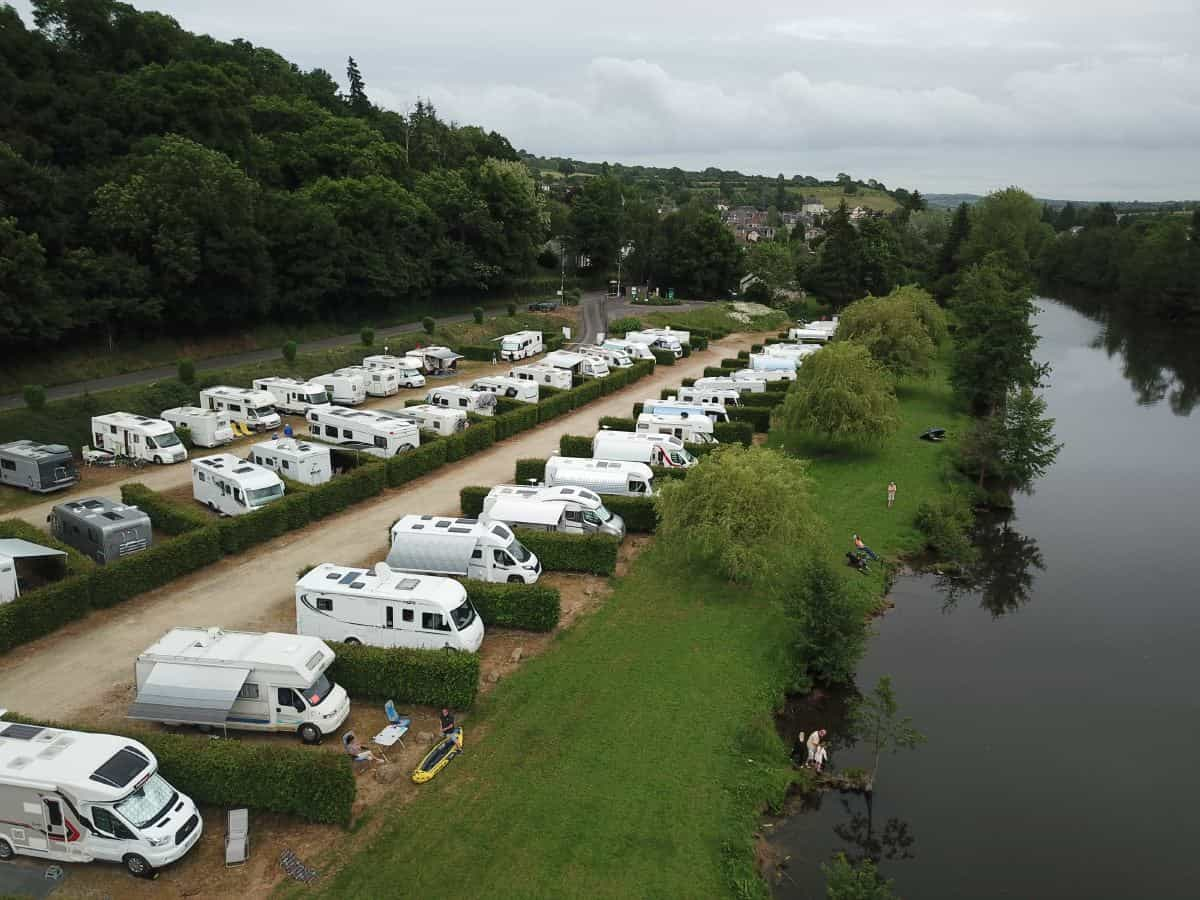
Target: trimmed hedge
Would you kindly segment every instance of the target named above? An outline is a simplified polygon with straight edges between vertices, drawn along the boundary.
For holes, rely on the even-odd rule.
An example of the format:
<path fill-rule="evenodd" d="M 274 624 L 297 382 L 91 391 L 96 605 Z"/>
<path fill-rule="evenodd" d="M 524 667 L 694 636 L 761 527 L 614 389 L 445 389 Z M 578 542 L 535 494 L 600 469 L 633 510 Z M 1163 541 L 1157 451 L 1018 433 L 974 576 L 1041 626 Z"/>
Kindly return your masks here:
<path fill-rule="evenodd" d="M 741 358 L 726 358 L 721 360 L 720 366 L 725 368 L 736 369 L 744 368 L 746 365 Z"/>
<path fill-rule="evenodd" d="M 722 366 L 718 367 L 709 366 L 703 370 L 703 377 L 731 377 L 734 372 L 739 370 L 742 366 L 736 366 L 731 368 Z"/>
<path fill-rule="evenodd" d="M 681 380 L 681 386 L 686 387 L 690 387 L 694 386 L 696 379 L 694 378 L 686 378 Z"/>
<path fill-rule="evenodd" d="M 681 479 L 686 477 L 690 469 L 681 467 L 671 466 L 651 466 L 656 483 L 660 483 L 664 480 L 671 479 Z"/>
<path fill-rule="evenodd" d="M 748 407 L 728 407 L 727 412 L 732 423 L 743 422 L 749 424 L 754 431 L 766 433 L 769 429 L 772 407 L 768 406 L 750 406 Z"/>
<path fill-rule="evenodd" d="M 603 500 L 606 507 L 612 512 L 621 516 L 629 533 L 653 533 L 657 526 L 657 516 L 652 498 L 646 497 L 635 497 L 622 495 L 604 494 Z"/>
<path fill-rule="evenodd" d="M 609 416 L 604 416 L 599 421 L 599 427 L 602 429 L 606 428 L 626 432 L 636 432 L 636 421 L 632 418 Z M 640 411 L 635 407 L 634 416 L 638 415 Z"/>
<path fill-rule="evenodd" d="M 389 458 L 386 462 L 386 479 L 388 487 L 398 487 L 437 469 L 447 461 L 447 442 L 442 440 L 431 442 L 423 442 L 417 449 L 404 454 Z"/>
<path fill-rule="evenodd" d="M 461 709 L 471 706 L 477 696 L 480 674 L 480 659 L 477 654 L 439 650 L 421 650 L 406 648 L 385 648 L 360 645 L 332 643 L 336 658 L 326 674 L 354 697 L 435 706 L 444 705 Z"/>
<path fill-rule="evenodd" d="M 773 408 L 783 401 L 786 392 L 768 390 L 760 393 L 744 393 L 740 395 L 740 399 L 742 407 L 764 407 Z"/>
<path fill-rule="evenodd" d="M 310 519 L 315 520 L 341 511 L 352 505 L 379 494 L 384 490 L 387 480 L 387 471 L 384 463 L 373 457 L 372 462 L 363 464 L 308 491 Z M 271 504 L 263 510 L 269 510 L 277 504 Z"/>
<path fill-rule="evenodd" d="M 490 363 L 494 358 L 499 360 L 499 344 L 494 344 L 489 346 L 479 345 L 469 345 L 456 347 L 456 351 L 468 360 L 486 362 Z"/>
<path fill-rule="evenodd" d="M 538 419 L 539 423 L 548 421 L 553 418 L 573 410 L 573 390 L 566 390 L 540 401 L 537 407 Z"/>
<path fill-rule="evenodd" d="M 92 608 L 98 609 L 111 607 L 139 594 L 156 589 L 175 579 L 218 561 L 222 555 L 218 528 L 211 526 L 180 535 L 172 540 L 97 568 L 88 578 L 87 595 Z"/>
<path fill-rule="evenodd" d="M 740 443 L 746 447 L 752 446 L 755 429 L 753 423 L 746 421 L 733 421 L 726 423 L 714 423 L 714 437 L 722 444 Z"/>
<path fill-rule="evenodd" d="M 470 580 L 463 582 L 469 597 L 481 616 L 486 627 L 505 627 L 538 632 L 547 632 L 553 630 L 560 620 L 561 612 L 560 594 L 557 589 L 545 585 L 496 583 Z"/>
<path fill-rule="evenodd" d="M 659 365 L 675 366 L 676 362 L 676 358 L 672 351 L 652 347 L 650 349 L 655 361 Z"/>
<path fill-rule="evenodd" d="M 584 436 L 567 434 L 560 436 L 559 455 L 566 457 L 592 458 L 592 438 Z"/>
<path fill-rule="evenodd" d="M 462 516 L 470 518 L 479 518 L 482 513 L 484 501 L 491 489 L 485 486 L 467 486 L 460 489 L 460 505 Z"/>
<path fill-rule="evenodd" d="M 526 430 L 536 427 L 539 421 L 539 412 L 537 404 L 519 403 L 519 408 L 504 413 L 495 417 L 493 421 L 494 437 L 496 441 L 503 440 Z"/>
<path fill-rule="evenodd" d="M 540 482 L 544 482 L 546 460 L 538 458 L 517 459 L 515 466 L 514 483 L 521 484 L 528 484 L 531 479 Z"/>
<path fill-rule="evenodd" d="M 214 521 L 197 507 L 177 502 L 137 482 L 121 485 L 121 495 L 123 503 L 136 506 L 149 516 L 154 529 L 170 535 L 178 535 L 210 525 Z"/>
<path fill-rule="evenodd" d="M 685 443 L 685 448 L 694 456 L 698 458 L 709 454 L 720 448 L 721 444 L 705 443 L 701 444 Z"/>
<path fill-rule="evenodd" d="M 615 536 L 590 534 L 582 535 L 524 529 L 518 529 L 516 533 L 521 543 L 536 555 L 546 571 L 576 572 L 600 575 L 611 575 L 615 571 L 619 542 Z"/>
<path fill-rule="evenodd" d="M 694 329 L 690 334 L 690 344 L 693 349 L 697 351 L 702 351 L 708 348 L 710 341 L 710 337 L 697 334 Z"/>
<path fill-rule="evenodd" d="M 0 606 L 0 652 L 7 652 L 13 648 L 46 635 L 84 616 L 91 609 L 88 598 L 88 575 L 74 575 L 22 595 L 18 599 Z"/>

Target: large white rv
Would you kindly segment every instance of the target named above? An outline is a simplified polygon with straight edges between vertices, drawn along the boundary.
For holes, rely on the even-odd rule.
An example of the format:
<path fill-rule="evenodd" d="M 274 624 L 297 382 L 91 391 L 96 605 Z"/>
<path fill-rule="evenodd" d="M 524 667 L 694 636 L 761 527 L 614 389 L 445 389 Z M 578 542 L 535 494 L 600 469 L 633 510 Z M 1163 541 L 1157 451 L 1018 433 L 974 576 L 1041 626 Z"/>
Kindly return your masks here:
<path fill-rule="evenodd" d="M 531 357 L 543 351 L 543 333 L 539 331 L 521 331 L 504 335 L 493 340 L 500 342 L 499 356 L 501 360 L 511 361 Z"/>
<path fill-rule="evenodd" d="M 651 360 L 655 358 L 648 344 L 616 338 L 607 338 L 602 344 L 602 348 L 623 352 L 633 359 L 638 360 Z"/>
<path fill-rule="evenodd" d="M 92 418 L 92 441 L 95 448 L 119 455 L 161 464 L 170 464 L 184 461 L 187 457 L 187 451 L 169 423 L 162 419 L 141 416 L 126 412 L 116 412 Z"/>
<path fill-rule="evenodd" d="M 600 460 L 621 460 L 659 466 L 688 468 L 696 465 L 697 460 L 684 446 L 684 442 L 675 435 L 603 430 L 595 435 L 593 441 L 593 458 Z"/>
<path fill-rule="evenodd" d="M 537 404 L 539 397 L 539 390 L 537 382 L 503 376 L 486 376 L 475 379 L 470 386 L 472 391 L 489 392 L 501 397 L 505 397 L 522 402 Z"/>
<path fill-rule="evenodd" d="M 642 412 L 657 415 L 702 416 L 706 416 L 714 422 L 729 422 L 729 416 L 723 404 L 692 402 L 672 398 L 665 400 L 648 399 L 643 401 Z"/>
<path fill-rule="evenodd" d="M 760 373 L 752 372 L 748 370 L 739 370 L 738 377 L 703 377 L 695 380 L 693 387 L 702 390 L 732 390 L 741 393 L 765 393 L 767 379 Z"/>
<path fill-rule="evenodd" d="M 644 329 L 640 331 L 626 332 L 624 340 L 631 342 L 645 344 L 650 347 L 670 352 L 677 358 L 683 357 L 682 345 L 690 343 L 690 333 L 685 331 L 678 331 L 667 328 L 665 329 Z"/>
<path fill-rule="evenodd" d="M 203 830 L 203 822 L 194 802 L 161 777 L 155 755 L 142 743 L 123 736 L 83 732 L 5 721 L 6 710 L 0 709 L 0 862 L 19 854 L 45 861 L 83 863 L 95 861 L 121 862 L 132 875 L 149 878 L 156 870 L 181 858 L 196 844 Z"/>
<path fill-rule="evenodd" d="M 782 380 L 791 381 L 795 379 L 797 369 L 799 365 L 798 360 L 788 357 L 751 353 L 750 358 L 750 364 L 747 369 L 735 371 L 732 375 L 735 379 L 739 377 L 739 373 L 748 373 L 753 377 L 759 377 L 769 382 Z"/>
<path fill-rule="evenodd" d="M 373 369 L 363 366 L 347 366 L 335 370 L 333 374 L 338 375 L 355 375 L 364 379 L 368 396 L 377 397 L 384 397 L 396 394 L 400 389 L 400 371 L 391 367 L 384 367 Z"/>
<path fill-rule="evenodd" d="M 367 394 L 367 386 L 366 379 L 360 374 L 338 374 L 333 372 L 316 376 L 311 380 L 323 386 L 328 397 L 328 403 L 355 406 L 365 402 Z"/>
<path fill-rule="evenodd" d="M 553 456 L 547 460 L 544 477 L 546 487 L 571 486 L 586 488 L 601 494 L 612 494 L 628 496 L 652 496 L 654 476 L 650 466 L 644 463 L 625 461 Z"/>
<path fill-rule="evenodd" d="M 542 363 L 515 366 L 509 373 L 510 377 L 564 390 L 569 390 L 572 386 L 572 376 L 570 370 Z"/>
<path fill-rule="evenodd" d="M 249 459 L 256 465 L 272 470 L 279 475 L 304 484 L 313 485 L 324 484 L 332 479 L 331 451 L 327 445 L 289 438 L 276 438 L 269 441 L 254 444 L 251 448 Z"/>
<path fill-rule="evenodd" d="M 575 348 L 575 352 L 597 359 L 603 360 L 610 369 L 632 368 L 634 364 L 633 358 L 626 352 L 593 345 L 583 345 Z"/>
<path fill-rule="evenodd" d="M 67 446 L 59 444 L 46 444 L 29 440 L 19 440 L 0 445 L 0 484 L 23 488 L 35 493 L 46 493 L 67 488 L 78 482 L 79 476 L 71 451 Z"/>
<path fill-rule="evenodd" d="M 706 408 L 714 407 L 725 408 L 731 406 L 741 406 L 740 391 L 733 389 L 705 388 L 694 385 L 690 387 L 682 387 L 678 389 L 676 397 L 678 401 L 698 404 Z"/>
<path fill-rule="evenodd" d="M 229 454 L 217 454 L 192 460 L 193 497 L 199 502 L 222 515 L 240 515 L 250 513 L 284 496 L 284 485 L 278 476 L 270 470 Z"/>
<path fill-rule="evenodd" d="M 582 354 L 564 350 L 560 350 L 547 354 L 544 358 L 544 363 L 567 371 L 583 378 L 597 378 L 604 377 L 610 374 L 607 362 L 600 358 L 586 356 Z"/>
<path fill-rule="evenodd" d="M 188 429 L 192 441 L 196 446 L 212 448 L 233 442 L 235 438 L 228 413 L 208 410 L 193 406 L 185 406 L 163 410 L 160 416 L 175 429 L 184 428 Z"/>
<path fill-rule="evenodd" d="M 271 394 L 274 399 L 274 406 L 279 411 L 303 416 L 310 407 L 327 404 L 331 401 L 324 386 L 314 381 L 303 381 L 298 379 L 283 377 L 266 377 L 253 380 L 254 390 L 264 391 Z"/>
<path fill-rule="evenodd" d="M 832 329 L 816 328 L 806 326 L 790 327 L 787 335 L 789 340 L 806 342 L 825 343 L 832 337 Z"/>
<path fill-rule="evenodd" d="M 494 416 L 496 407 L 496 395 L 492 392 L 475 390 L 457 385 L 447 385 L 434 388 L 427 392 L 426 399 L 430 405 L 469 412 L 484 416 Z"/>
<path fill-rule="evenodd" d="M 820 346 L 813 344 L 781 343 L 765 345 L 763 353 L 768 356 L 793 359 L 799 364 L 806 358 L 820 351 Z"/>
<path fill-rule="evenodd" d="M 445 649 L 468 652 L 477 652 L 484 635 L 483 623 L 460 582 L 451 578 L 394 571 L 385 563 L 379 563 L 371 570 L 326 563 L 309 570 L 296 584 L 296 633 L 339 642 L 392 648 Z"/>
<path fill-rule="evenodd" d="M 262 431 L 275 429 L 281 426 L 281 420 L 274 408 L 274 397 L 270 392 L 226 386 L 214 386 L 200 392 L 200 405 L 206 409 L 225 412 L 233 422 L 237 422 L 251 430 Z"/>
<path fill-rule="evenodd" d="M 597 493 L 582 486 L 538 486 L 496 485 L 485 498 L 482 509 L 482 518 L 502 521 L 514 528 L 527 528 L 573 534 L 604 534 L 624 538 L 625 528 L 622 518 L 608 510 Z"/>
<path fill-rule="evenodd" d="M 416 426 L 385 412 L 374 410 L 352 410 L 339 406 L 331 405 L 310 409 L 306 416 L 311 436 L 333 443 L 360 443 L 369 445 L 379 452 L 375 455 L 388 457 L 416 449 L 420 443 L 419 433 Z"/>
<path fill-rule="evenodd" d="M 318 638 L 292 634 L 225 631 L 219 628 L 180 627 L 172 629 L 139 656 L 135 662 L 136 697 L 127 715 L 131 718 L 155 721 L 170 725 L 189 724 L 208 729 L 212 727 L 295 733 L 307 744 L 319 743 L 324 736 L 336 732 L 349 715 L 350 703 L 346 690 L 333 682 L 324 674 L 335 659 L 333 651 Z"/>
<path fill-rule="evenodd" d="M 406 388 L 415 388 L 424 387 L 426 382 L 422 373 L 423 361 L 418 357 L 407 356 L 399 357 L 392 355 L 383 354 L 364 357 L 363 364 L 366 369 L 373 371 L 383 369 L 391 369 L 396 372 L 399 385 Z"/>
<path fill-rule="evenodd" d="M 419 430 L 441 435 L 451 435 L 465 430 L 469 425 L 466 412 L 455 409 L 447 409 L 429 404 L 417 404 L 400 409 L 390 410 L 378 410 L 381 414 L 416 425 Z"/>
<path fill-rule="evenodd" d="M 702 411 L 685 411 L 661 414 L 656 412 L 642 412 L 638 417 L 636 423 L 636 433 L 651 435 L 674 435 L 686 443 L 719 443 L 714 435 L 714 422 Z"/>
<path fill-rule="evenodd" d="M 390 530 L 391 548 L 387 560 L 388 567 L 401 571 L 465 577 L 492 582 L 535 583 L 542 571 L 538 558 L 518 541 L 508 527 L 500 523 L 481 522 L 475 519 L 419 515 L 407 515 L 397 521 Z"/>

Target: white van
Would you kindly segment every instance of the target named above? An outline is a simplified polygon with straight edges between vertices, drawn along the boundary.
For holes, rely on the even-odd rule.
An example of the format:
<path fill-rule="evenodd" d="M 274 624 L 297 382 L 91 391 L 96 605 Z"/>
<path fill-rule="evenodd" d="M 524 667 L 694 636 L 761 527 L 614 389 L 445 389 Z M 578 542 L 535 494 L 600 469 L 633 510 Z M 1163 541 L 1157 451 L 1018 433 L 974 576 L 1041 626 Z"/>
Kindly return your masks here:
<path fill-rule="evenodd" d="M 189 430 L 192 442 L 198 446 L 211 448 L 230 443 L 235 439 L 229 416 L 226 412 L 211 411 L 192 406 L 184 406 L 161 411 L 161 418 L 169 423 L 175 429 L 183 427 Z"/>
<path fill-rule="evenodd" d="M 200 392 L 200 405 L 209 410 L 222 411 L 228 414 L 231 421 L 240 423 L 250 430 L 262 431 L 275 429 L 281 426 L 281 419 L 274 409 L 274 396 L 264 391 L 243 389 L 229 386 L 214 386 Z"/>
<path fill-rule="evenodd" d="M 724 405 L 713 403 L 704 404 L 697 402 L 689 402 L 672 398 L 665 400 L 646 399 L 642 405 L 642 412 L 657 415 L 673 415 L 706 416 L 714 422 L 729 422 L 729 417 Z"/>
<path fill-rule="evenodd" d="M 572 376 L 569 370 L 550 365 L 539 363 L 514 367 L 509 373 L 510 377 L 564 390 L 569 390 L 572 386 Z"/>
<path fill-rule="evenodd" d="M 684 442 L 674 435 L 603 430 L 595 435 L 593 441 L 593 458 L 605 460 L 622 460 L 660 466 L 689 468 L 697 464 L 697 460 L 684 446 Z"/>
<path fill-rule="evenodd" d="M 331 451 L 327 445 L 306 442 L 292 438 L 277 438 L 252 445 L 248 459 L 256 465 L 269 469 L 282 476 L 304 484 L 313 485 L 324 484 L 332 479 Z"/>
<path fill-rule="evenodd" d="M 764 380 L 768 382 L 791 381 L 796 378 L 797 361 L 787 357 L 774 357 L 763 354 L 750 354 L 750 367 L 733 373 L 735 380 L 742 376 Z"/>
<path fill-rule="evenodd" d="M 0 862 L 19 854 L 45 861 L 80 863 L 96 861 L 121 862 L 131 874 L 144 878 L 187 854 L 203 833 L 203 821 L 193 800 L 178 791 L 159 774 L 157 757 L 144 745 L 127 737 L 4 721 L 7 711 L 0 708 Z"/>
<path fill-rule="evenodd" d="M 471 385 L 471 390 L 490 393 L 522 402 L 536 404 L 539 399 L 539 390 L 537 382 L 503 376 L 488 376 L 477 378 Z"/>
<path fill-rule="evenodd" d="M 833 329 L 816 328 L 800 325 L 802 326 L 789 328 L 788 335 L 788 339 L 794 341 L 825 343 L 832 337 Z"/>
<path fill-rule="evenodd" d="M 741 406 L 740 392 L 734 389 L 711 389 L 695 386 L 678 388 L 676 399 L 681 402 L 697 404 L 707 408 L 717 408 L 724 409 L 731 406 Z"/>
<path fill-rule="evenodd" d="M 502 521 L 514 528 L 526 528 L 572 534 L 604 534 L 623 539 L 625 532 L 624 522 L 620 517 L 607 510 L 598 494 L 582 486 L 535 486 L 497 485 L 485 497 L 482 510 L 482 519 Z"/>
<path fill-rule="evenodd" d="M 429 404 L 416 404 L 401 409 L 377 411 L 382 414 L 417 426 L 419 430 L 441 435 L 451 435 L 462 431 L 470 426 L 466 412 L 455 409 L 447 409 Z"/>
<path fill-rule="evenodd" d="M 583 378 L 597 378 L 604 377 L 610 374 L 607 362 L 602 359 L 588 356 L 570 351 L 560 350 L 547 354 L 544 358 L 544 363 L 567 371 Z"/>
<path fill-rule="evenodd" d="M 427 391 L 426 400 L 430 405 L 469 412 L 484 416 L 494 416 L 496 408 L 496 395 L 492 392 L 475 390 L 457 385 L 446 385 Z"/>
<path fill-rule="evenodd" d="M 417 388 L 424 387 L 426 382 L 422 371 L 423 361 L 416 357 L 400 357 L 384 354 L 365 357 L 363 361 L 364 368 L 373 371 L 384 369 L 390 369 L 396 372 L 399 386 L 407 388 Z"/>
<path fill-rule="evenodd" d="M 543 351 L 543 333 L 539 331 L 521 331 L 504 335 L 493 340 L 500 343 L 499 359 L 510 361 L 531 357 Z"/>
<path fill-rule="evenodd" d="M 386 458 L 417 449 L 420 444 L 418 427 L 380 410 L 354 410 L 334 405 L 310 408 L 306 416 L 311 436 L 332 443 L 356 443 L 368 445 L 374 455 Z"/>
<path fill-rule="evenodd" d="M 576 348 L 577 353 L 594 358 L 604 360 L 610 369 L 632 368 L 634 364 L 632 357 L 623 351 L 608 349 L 601 346 L 584 345 Z"/>
<path fill-rule="evenodd" d="M 147 417 L 125 412 L 114 413 L 92 417 L 92 441 L 95 448 L 119 455 L 161 464 L 170 464 L 184 461 L 187 457 L 187 452 L 171 425 L 163 419 Z"/>
<path fill-rule="evenodd" d="M 693 388 L 703 390 L 732 390 L 741 393 L 762 393 L 766 391 L 766 384 L 767 380 L 762 374 L 748 370 L 739 370 L 734 377 L 703 377 L 695 380 Z"/>
<path fill-rule="evenodd" d="M 272 395 L 276 410 L 303 416 L 311 406 L 325 405 L 330 402 L 326 389 L 319 383 L 284 377 L 267 377 L 255 379 L 252 383 L 255 390 L 264 391 Z"/>
<path fill-rule="evenodd" d="M 651 360 L 655 359 L 648 344 L 616 338 L 607 338 L 601 346 L 606 349 L 619 351 L 636 360 Z"/>
<path fill-rule="evenodd" d="M 136 697 L 127 717 L 171 725 L 190 724 L 205 730 L 215 728 L 296 733 L 306 744 L 318 744 L 325 735 L 335 733 L 349 715 L 350 703 L 346 690 L 324 675 L 335 658 L 333 651 L 318 638 L 292 634 L 225 631 L 219 628 L 178 627 L 171 630 L 138 657 L 135 664 Z"/>
<path fill-rule="evenodd" d="M 686 332 L 674 331 L 670 329 L 645 329 L 641 331 L 632 331 L 625 334 L 625 341 L 645 344 L 651 348 L 668 351 L 677 358 L 683 357 L 682 345 L 689 343 L 690 333 Z"/>
<path fill-rule="evenodd" d="M 398 370 L 388 367 L 370 369 L 364 366 L 347 366 L 335 370 L 333 375 L 348 375 L 360 377 L 365 380 L 367 396 L 378 397 L 384 397 L 394 395 L 400 391 L 400 379 Z"/>
<path fill-rule="evenodd" d="M 613 494 L 627 496 L 653 496 L 654 475 L 648 464 L 638 462 L 553 456 L 547 460 L 544 477 L 546 487 L 571 486 L 589 489 L 599 494 Z"/>
<path fill-rule="evenodd" d="M 297 633 L 334 641 L 391 648 L 444 649 L 467 652 L 477 652 L 484 636 L 484 625 L 460 581 L 449 578 L 396 571 L 379 562 L 372 571 L 324 563 L 307 572 L 296 584 L 296 613 Z"/>
<path fill-rule="evenodd" d="M 701 410 L 690 412 L 686 411 L 666 414 L 643 412 L 637 417 L 636 434 L 654 434 L 673 435 L 688 443 L 719 443 L 714 435 L 713 420 Z"/>
<path fill-rule="evenodd" d="M 390 530 L 391 549 L 387 558 L 387 566 L 400 571 L 464 577 L 493 582 L 535 583 L 542 571 L 538 558 L 518 541 L 508 527 L 500 523 L 481 522 L 475 519 L 419 515 L 407 515 L 397 521 Z"/>
<path fill-rule="evenodd" d="M 366 379 L 360 374 L 337 374 L 333 372 L 315 376 L 312 380 L 324 387 L 328 397 L 328 402 L 333 404 L 354 406 L 365 402 L 367 394 Z"/>
<path fill-rule="evenodd" d="M 229 454 L 216 454 L 192 460 L 192 479 L 194 499 L 218 513 L 231 516 L 250 513 L 284 496 L 284 485 L 278 476 L 270 470 Z"/>

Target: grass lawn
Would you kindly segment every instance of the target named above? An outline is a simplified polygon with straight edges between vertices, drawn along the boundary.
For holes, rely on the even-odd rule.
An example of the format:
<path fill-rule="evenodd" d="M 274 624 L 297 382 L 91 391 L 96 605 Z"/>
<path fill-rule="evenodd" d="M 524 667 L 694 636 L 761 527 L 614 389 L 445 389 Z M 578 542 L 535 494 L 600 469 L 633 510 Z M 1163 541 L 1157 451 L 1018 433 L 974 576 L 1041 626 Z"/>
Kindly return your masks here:
<path fill-rule="evenodd" d="M 781 311 L 758 317 L 749 325 L 730 316 L 730 309 L 724 302 L 713 302 L 703 307 L 684 311 L 650 307 L 632 314 L 646 325 L 654 327 L 672 327 L 680 330 L 703 329 L 722 331 L 770 331 L 782 329 L 788 322 L 787 314 Z"/>

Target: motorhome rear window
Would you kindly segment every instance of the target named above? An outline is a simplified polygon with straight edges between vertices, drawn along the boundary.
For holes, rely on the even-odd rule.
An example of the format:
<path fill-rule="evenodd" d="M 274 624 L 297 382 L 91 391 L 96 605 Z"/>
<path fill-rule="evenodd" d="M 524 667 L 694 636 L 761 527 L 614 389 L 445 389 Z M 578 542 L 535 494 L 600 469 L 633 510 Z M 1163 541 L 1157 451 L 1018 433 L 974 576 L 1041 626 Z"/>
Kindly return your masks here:
<path fill-rule="evenodd" d="M 90 776 L 90 780 L 115 787 L 127 787 L 147 766 L 149 759 L 142 752 L 131 746 L 126 746 L 120 750 L 112 757 L 102 765 Z"/>

